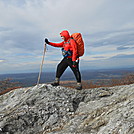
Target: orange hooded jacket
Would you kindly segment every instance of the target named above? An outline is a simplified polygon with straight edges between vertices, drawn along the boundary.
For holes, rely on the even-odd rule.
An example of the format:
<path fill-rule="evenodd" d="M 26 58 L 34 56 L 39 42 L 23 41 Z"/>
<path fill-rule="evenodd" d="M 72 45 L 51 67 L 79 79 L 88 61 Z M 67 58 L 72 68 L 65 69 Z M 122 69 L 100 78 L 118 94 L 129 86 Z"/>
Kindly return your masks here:
<path fill-rule="evenodd" d="M 49 45 L 56 47 L 60 47 L 64 48 L 64 50 L 68 51 L 68 50 L 72 51 L 72 56 L 68 56 L 68 58 L 72 58 L 72 61 L 76 61 L 77 59 L 78 54 L 77 53 L 77 46 L 76 42 L 72 39 L 71 40 L 71 36 L 70 36 L 68 31 L 66 30 L 65 30 L 61 32 L 60 35 L 65 37 L 65 40 L 64 41 L 60 43 L 56 43 L 50 42 Z"/>

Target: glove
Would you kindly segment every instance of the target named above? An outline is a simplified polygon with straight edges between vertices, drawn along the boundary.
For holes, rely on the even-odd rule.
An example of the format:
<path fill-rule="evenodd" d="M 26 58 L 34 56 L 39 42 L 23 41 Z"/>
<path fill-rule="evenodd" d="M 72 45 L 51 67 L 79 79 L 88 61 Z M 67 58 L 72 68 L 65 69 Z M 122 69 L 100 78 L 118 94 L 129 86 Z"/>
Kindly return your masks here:
<path fill-rule="evenodd" d="M 76 68 L 75 67 L 77 66 L 77 62 L 75 61 L 73 61 L 73 63 L 72 67 Z"/>
<path fill-rule="evenodd" d="M 50 43 L 46 37 L 45 39 L 45 43 L 48 44 Z"/>

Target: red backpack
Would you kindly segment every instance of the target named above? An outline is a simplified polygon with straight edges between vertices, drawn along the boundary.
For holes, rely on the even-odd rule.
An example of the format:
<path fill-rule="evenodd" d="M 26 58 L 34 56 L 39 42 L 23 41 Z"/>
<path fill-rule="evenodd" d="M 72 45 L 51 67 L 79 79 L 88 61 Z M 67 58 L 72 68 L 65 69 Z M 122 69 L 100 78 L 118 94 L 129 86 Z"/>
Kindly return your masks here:
<path fill-rule="evenodd" d="M 77 45 L 77 52 L 79 57 L 84 55 L 84 41 L 83 41 L 81 33 L 74 33 L 71 35 L 71 39 L 72 37 L 75 41 Z"/>

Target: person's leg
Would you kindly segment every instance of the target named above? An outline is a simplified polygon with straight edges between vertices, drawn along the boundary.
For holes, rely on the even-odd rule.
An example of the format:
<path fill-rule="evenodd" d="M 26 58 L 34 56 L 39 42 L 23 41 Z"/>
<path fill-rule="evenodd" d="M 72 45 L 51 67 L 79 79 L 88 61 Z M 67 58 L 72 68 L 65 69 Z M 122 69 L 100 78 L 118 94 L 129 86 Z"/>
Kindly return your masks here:
<path fill-rule="evenodd" d="M 54 86 L 58 86 L 59 84 L 60 78 L 68 66 L 66 59 L 67 60 L 65 57 L 58 65 L 57 67 L 56 76 L 54 83 L 51 84 Z"/>
<path fill-rule="evenodd" d="M 79 70 L 79 60 L 77 63 L 76 67 L 73 67 L 73 63 L 71 59 L 69 59 L 68 62 L 69 65 L 74 74 L 77 81 L 77 85 L 76 89 L 81 90 L 82 89 L 81 78 L 81 74 Z"/>
<path fill-rule="evenodd" d="M 67 61 L 67 59 L 65 58 L 58 64 L 56 74 L 57 79 L 58 78 L 60 78 L 68 66 Z"/>

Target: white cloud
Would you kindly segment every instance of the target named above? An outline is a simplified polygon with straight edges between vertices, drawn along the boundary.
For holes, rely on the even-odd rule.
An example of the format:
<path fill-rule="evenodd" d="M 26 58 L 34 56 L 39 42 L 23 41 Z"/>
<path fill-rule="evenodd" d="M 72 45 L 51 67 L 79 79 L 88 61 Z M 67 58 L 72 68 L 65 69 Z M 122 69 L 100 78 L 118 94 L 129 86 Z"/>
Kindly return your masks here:
<path fill-rule="evenodd" d="M 118 56 L 113 56 L 113 57 L 106 59 L 98 59 L 92 60 L 88 59 L 90 60 L 84 60 L 84 58 L 81 62 L 81 68 L 84 69 L 88 69 L 86 68 L 91 69 L 104 69 L 119 68 L 129 68 L 133 67 L 133 60 L 134 54 L 132 58 L 132 55 L 126 55 L 120 56 L 122 55 L 116 55 Z"/>
<path fill-rule="evenodd" d="M 45 30 L 50 33 L 54 33 L 49 35 L 51 35 L 56 36 L 59 31 L 64 28 L 68 28 L 72 31 L 81 31 L 85 32 L 89 31 L 94 32 L 102 31 L 104 29 L 106 30 L 119 29 L 127 25 L 133 24 L 133 21 L 131 16 L 131 12 L 134 11 L 132 4 L 134 4 L 132 0 L 127 1 L 121 0 L 116 1 L 114 0 L 98 0 L 100 1 L 92 0 L 79 0 L 81 1 L 75 0 L 56 0 L 58 1 L 50 0 L 27 0 L 21 7 L 16 4 L 11 4 L 11 2 L 4 4 L 3 5 L 3 1 L 0 2 L 1 10 L 0 16 L 5 19 L 1 21 L 1 24 L 9 26 L 14 26 L 18 28 L 31 28 L 36 28 Z M 122 6 L 119 5 L 122 4 Z"/>
<path fill-rule="evenodd" d="M 5 61 L 0 59 L 0 63 L 4 62 Z"/>
<path fill-rule="evenodd" d="M 1 8 L 0 17 L 1 18 L 0 25 L 0 58 L 5 59 L 6 63 L 0 60 L 1 66 L 1 70 L 6 73 L 8 66 L 12 66 L 18 62 L 22 63 L 17 65 L 20 69 L 22 65 L 27 69 L 30 68 L 30 63 L 40 63 L 40 59 L 42 56 L 42 51 L 44 43 L 44 38 L 48 36 L 48 40 L 60 42 L 61 40 L 59 34 L 63 29 L 69 29 L 70 33 L 77 32 L 81 32 L 84 38 L 86 47 L 86 55 L 81 59 L 88 61 L 88 60 L 95 61 L 98 59 L 108 59 L 113 56 L 120 54 L 132 54 L 134 41 L 133 37 L 134 33 L 133 31 L 134 27 L 134 21 L 132 16 L 134 11 L 134 0 L 117 0 L 119 1 L 113 0 L 64 0 L 26 0 L 22 1 L 14 0 L 0 0 L 0 10 Z M 48 65 L 52 65 L 53 69 L 56 64 L 61 59 L 60 50 L 50 47 L 45 57 Z M 34 68 L 40 68 L 36 66 L 35 64 Z M 127 48 L 127 46 L 131 46 L 131 48 Z M 5 67 L 7 64 L 7 68 Z"/>

